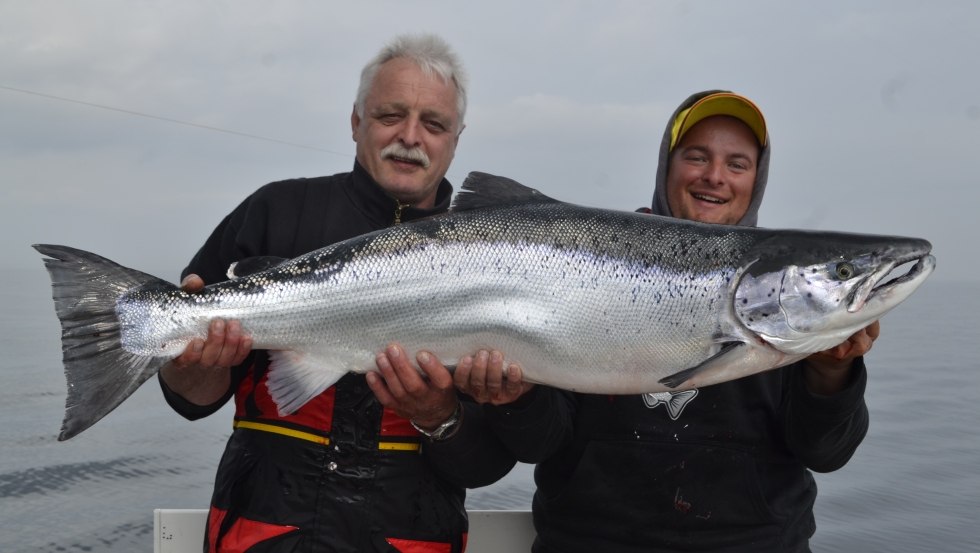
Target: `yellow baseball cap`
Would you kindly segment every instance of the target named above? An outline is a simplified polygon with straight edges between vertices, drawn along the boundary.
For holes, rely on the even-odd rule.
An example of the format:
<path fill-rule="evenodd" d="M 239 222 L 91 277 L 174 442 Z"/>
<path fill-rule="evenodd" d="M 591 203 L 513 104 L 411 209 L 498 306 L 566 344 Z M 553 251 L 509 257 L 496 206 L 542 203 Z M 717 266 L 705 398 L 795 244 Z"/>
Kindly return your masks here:
<path fill-rule="evenodd" d="M 675 119 L 672 127 L 670 148 L 671 152 L 690 128 L 707 117 L 718 115 L 726 115 L 736 117 L 747 125 L 755 135 L 760 145 L 764 147 L 767 142 L 767 131 L 765 121 L 760 109 L 750 100 L 740 95 L 729 92 L 719 92 L 703 97 L 690 107 L 680 112 Z"/>

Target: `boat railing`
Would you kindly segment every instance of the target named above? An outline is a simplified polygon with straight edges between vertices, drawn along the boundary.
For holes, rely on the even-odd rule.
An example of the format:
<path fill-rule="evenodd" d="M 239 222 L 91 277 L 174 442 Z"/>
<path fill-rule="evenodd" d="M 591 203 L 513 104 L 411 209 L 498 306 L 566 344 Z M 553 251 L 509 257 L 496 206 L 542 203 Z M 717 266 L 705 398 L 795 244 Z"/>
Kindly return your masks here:
<path fill-rule="evenodd" d="M 467 542 L 467 553 L 516 553 L 529 552 L 535 535 L 530 511 L 500 510 L 469 510 L 469 534 Z M 154 553 L 179 553 L 200 552 L 202 547 L 207 513 L 206 509 L 154 509 Z"/>

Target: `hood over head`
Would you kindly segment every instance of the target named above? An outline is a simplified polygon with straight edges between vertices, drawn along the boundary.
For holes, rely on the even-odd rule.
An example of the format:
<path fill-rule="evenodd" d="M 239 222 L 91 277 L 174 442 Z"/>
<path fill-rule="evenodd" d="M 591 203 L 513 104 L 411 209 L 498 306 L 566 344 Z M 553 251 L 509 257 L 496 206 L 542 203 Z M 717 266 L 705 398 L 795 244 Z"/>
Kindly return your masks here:
<path fill-rule="evenodd" d="M 667 198 L 666 178 L 673 146 L 683 137 L 687 130 L 702 119 L 714 115 L 730 115 L 742 120 L 753 132 L 761 144 L 756 175 L 751 202 L 745 214 L 737 224 L 744 226 L 757 226 L 758 212 L 762 202 L 768 178 L 771 140 L 762 114 L 750 100 L 726 90 L 709 90 L 693 94 L 680 104 L 668 120 L 661 144 L 652 205 L 652 213 L 666 216 L 674 216 L 670 210 Z"/>

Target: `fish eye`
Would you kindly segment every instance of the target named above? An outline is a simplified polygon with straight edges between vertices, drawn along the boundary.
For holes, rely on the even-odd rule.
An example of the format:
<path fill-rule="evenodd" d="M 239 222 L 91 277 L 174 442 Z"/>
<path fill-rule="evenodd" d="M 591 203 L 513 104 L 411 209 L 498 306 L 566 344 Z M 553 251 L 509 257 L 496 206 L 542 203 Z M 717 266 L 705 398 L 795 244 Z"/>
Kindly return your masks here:
<path fill-rule="evenodd" d="M 835 272 L 836 277 L 841 280 L 847 280 L 854 276 L 855 272 L 854 266 L 850 263 L 846 262 L 841 262 L 836 265 Z"/>

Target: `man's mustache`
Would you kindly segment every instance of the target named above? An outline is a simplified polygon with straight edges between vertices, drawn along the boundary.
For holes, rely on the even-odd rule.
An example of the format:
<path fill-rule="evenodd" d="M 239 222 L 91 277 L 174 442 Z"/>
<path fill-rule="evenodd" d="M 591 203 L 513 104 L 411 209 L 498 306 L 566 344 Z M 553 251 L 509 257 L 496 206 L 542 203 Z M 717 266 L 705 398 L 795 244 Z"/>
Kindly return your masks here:
<path fill-rule="evenodd" d="M 431 163 L 427 155 L 419 147 L 411 148 L 407 148 L 397 143 L 393 143 L 386 147 L 381 152 L 381 159 L 395 158 L 399 160 L 419 163 L 424 168 L 428 169 Z"/>

